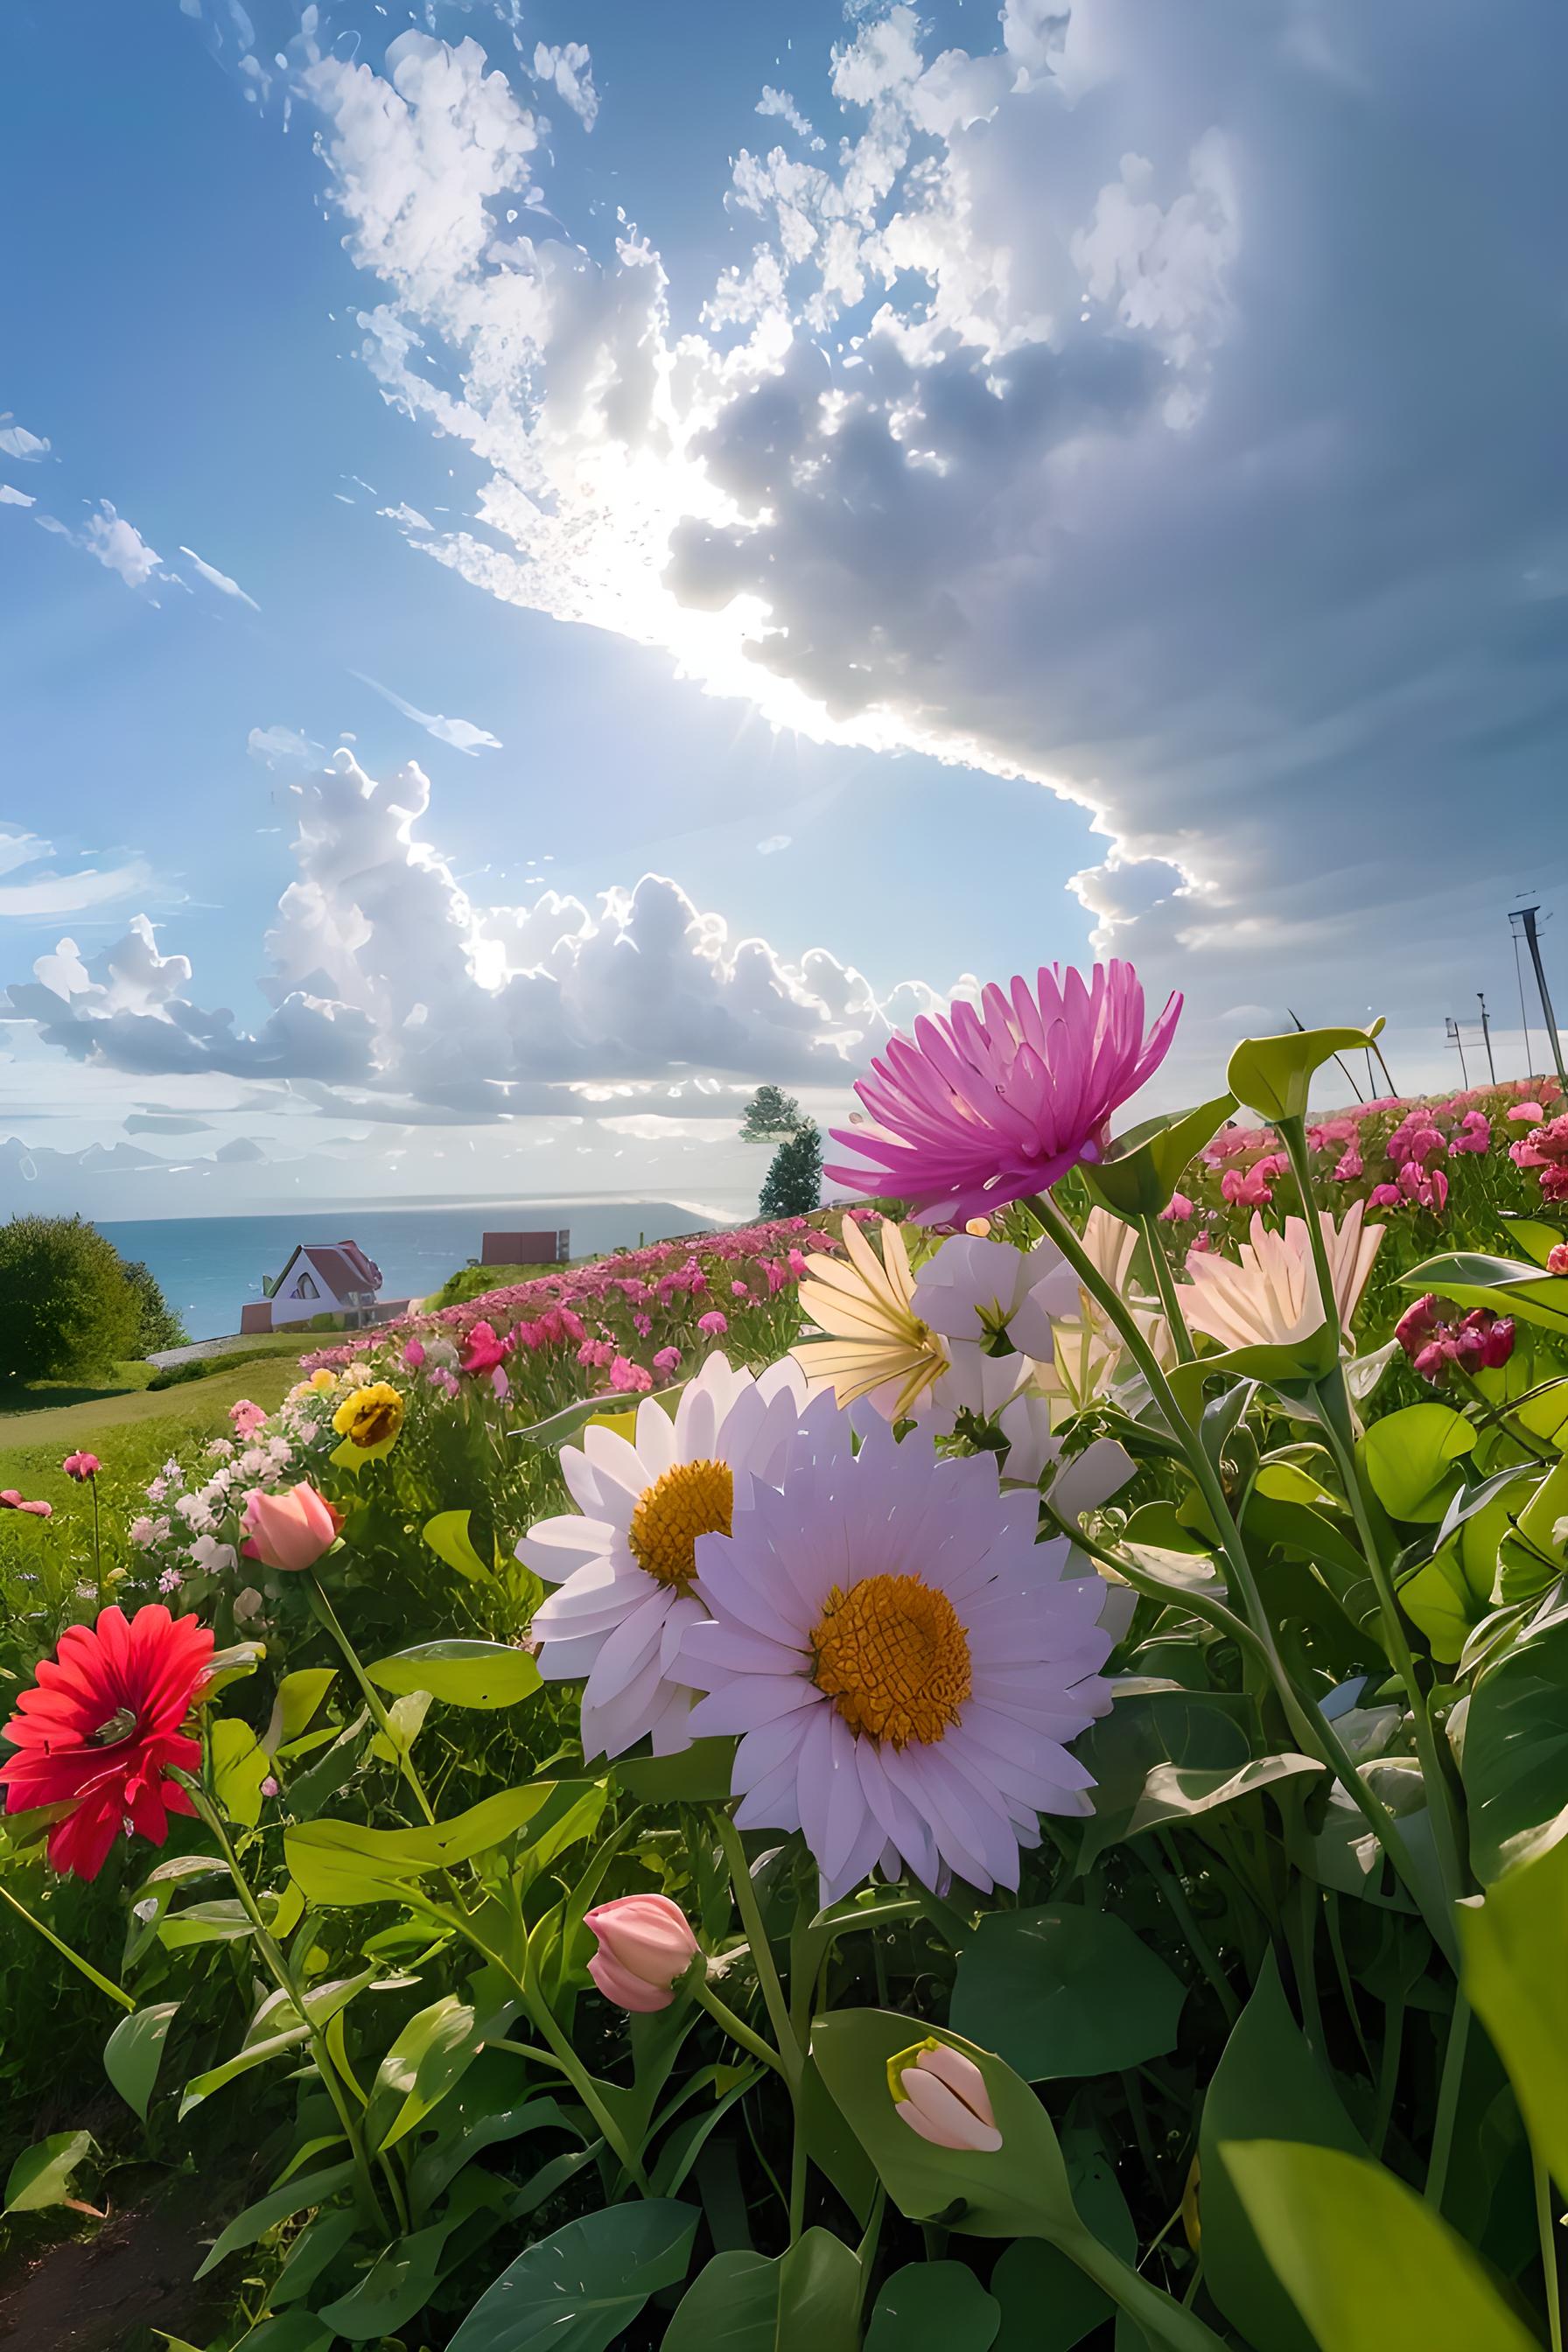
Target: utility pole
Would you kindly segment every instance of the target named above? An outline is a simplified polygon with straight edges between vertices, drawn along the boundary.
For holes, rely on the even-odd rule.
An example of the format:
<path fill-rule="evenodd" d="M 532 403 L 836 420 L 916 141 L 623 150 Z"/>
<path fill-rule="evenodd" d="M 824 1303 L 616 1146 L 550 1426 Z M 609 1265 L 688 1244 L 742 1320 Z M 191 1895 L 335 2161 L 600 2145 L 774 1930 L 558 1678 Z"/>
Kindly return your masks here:
<path fill-rule="evenodd" d="M 1461 1066 L 1462 1085 L 1467 1090 L 1468 1087 L 1468 1069 L 1465 1059 L 1462 1034 L 1459 1025 L 1452 1016 L 1447 1016 L 1446 1021 L 1447 1039 L 1448 1045 L 1458 1048 Z"/>
<path fill-rule="evenodd" d="M 1518 929 L 1512 930 L 1516 971 L 1516 981 L 1519 992 L 1525 1053 L 1525 1076 L 1527 1079 L 1532 1076 L 1531 1055 L 1524 986 L 1522 977 L 1522 965 L 1520 953 L 1521 935 Z M 1510 929 L 1513 921 L 1510 915 Z"/>
<path fill-rule="evenodd" d="M 1560 1082 L 1568 1090 L 1568 1070 L 1564 1066 L 1563 1053 L 1549 992 L 1541 950 L 1536 919 L 1540 911 L 1539 905 L 1510 911 L 1510 928 L 1521 926 L 1534 970 L 1548 1037 Z"/>
<path fill-rule="evenodd" d="M 1496 1085 L 1495 1065 L 1490 1045 L 1489 1019 L 1484 993 L 1478 991 L 1478 997 L 1480 1006 L 1480 1021 L 1491 1084 Z"/>

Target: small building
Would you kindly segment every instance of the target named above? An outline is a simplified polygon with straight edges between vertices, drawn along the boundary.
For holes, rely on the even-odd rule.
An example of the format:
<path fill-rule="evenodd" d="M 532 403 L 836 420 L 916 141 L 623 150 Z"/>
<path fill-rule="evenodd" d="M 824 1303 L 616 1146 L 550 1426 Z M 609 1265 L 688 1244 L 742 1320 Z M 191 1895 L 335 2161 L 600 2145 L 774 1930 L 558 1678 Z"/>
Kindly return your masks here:
<path fill-rule="evenodd" d="M 298 1244 L 275 1281 L 267 1286 L 268 1329 L 310 1322 L 315 1317 L 330 1315 L 350 1329 L 380 1320 L 384 1310 L 380 1304 L 382 1270 L 353 1241 L 346 1240 L 331 1244 Z M 246 1320 L 255 1310 L 247 1307 L 241 1320 L 247 1328 L 252 1328 Z"/>
<path fill-rule="evenodd" d="M 565 1262 L 569 1256 L 570 1229 L 510 1232 L 487 1232 L 482 1234 L 480 1265 L 545 1265 Z"/>

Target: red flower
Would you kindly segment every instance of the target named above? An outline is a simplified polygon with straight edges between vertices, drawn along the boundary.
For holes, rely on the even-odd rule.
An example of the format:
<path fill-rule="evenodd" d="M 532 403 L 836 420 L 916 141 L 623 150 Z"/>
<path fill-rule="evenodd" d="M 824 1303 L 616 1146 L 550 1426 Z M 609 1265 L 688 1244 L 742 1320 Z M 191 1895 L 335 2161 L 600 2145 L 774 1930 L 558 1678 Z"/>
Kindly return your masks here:
<path fill-rule="evenodd" d="M 167 1775 L 172 1765 L 193 1771 L 200 1765 L 200 1742 L 183 1729 L 205 1675 L 214 1647 L 214 1634 L 193 1615 L 174 1620 L 162 1604 L 148 1604 L 129 1622 L 117 1605 L 102 1610 L 95 1627 L 71 1625 L 60 1638 L 56 1659 L 40 1662 L 36 1685 L 23 1692 L 3 1734 L 18 1751 L 0 1769 L 8 1813 L 64 1802 L 73 1808 L 49 1832 L 48 1853 L 57 1870 L 95 1878 L 122 1827 L 163 1845 L 169 1813 L 191 1814 L 195 1808 L 186 1791 Z"/>

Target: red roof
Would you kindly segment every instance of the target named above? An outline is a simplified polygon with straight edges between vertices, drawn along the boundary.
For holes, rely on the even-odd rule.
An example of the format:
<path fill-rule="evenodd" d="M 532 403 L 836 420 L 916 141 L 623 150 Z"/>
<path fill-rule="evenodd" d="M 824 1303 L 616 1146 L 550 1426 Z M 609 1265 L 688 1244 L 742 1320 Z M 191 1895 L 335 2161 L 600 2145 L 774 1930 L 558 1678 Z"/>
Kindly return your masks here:
<path fill-rule="evenodd" d="M 383 1281 L 382 1270 L 353 1241 L 346 1240 L 334 1244 L 302 1244 L 292 1254 L 279 1279 L 279 1291 L 299 1257 L 303 1257 L 331 1296 L 342 1299 L 352 1293 L 380 1290 Z"/>

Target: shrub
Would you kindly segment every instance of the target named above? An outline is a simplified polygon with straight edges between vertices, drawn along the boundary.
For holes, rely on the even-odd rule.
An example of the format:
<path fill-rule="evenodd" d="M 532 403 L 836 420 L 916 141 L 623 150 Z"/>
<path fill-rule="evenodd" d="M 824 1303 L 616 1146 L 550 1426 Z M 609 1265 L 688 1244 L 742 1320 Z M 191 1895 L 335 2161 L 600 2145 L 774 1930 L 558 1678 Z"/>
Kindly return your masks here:
<path fill-rule="evenodd" d="M 87 1377 L 135 1354 L 142 1310 L 141 1299 L 116 1249 L 89 1223 L 80 1218 L 19 1215 L 0 1228 L 0 1377 L 20 1381 Z"/>
<path fill-rule="evenodd" d="M 142 1358 L 187 1344 L 190 1336 L 176 1315 L 170 1308 L 155 1277 L 143 1262 L 121 1260 L 123 1273 L 136 1297 L 138 1307 L 138 1328 L 132 1353 Z"/>
<path fill-rule="evenodd" d="M 781 1143 L 765 1176 L 759 1200 L 759 1213 L 765 1219 L 774 1219 L 811 1213 L 818 1208 L 822 1176 L 821 1139 L 816 1125 L 808 1121 Z"/>
<path fill-rule="evenodd" d="M 562 1270 L 558 1264 L 485 1265 L 470 1264 L 452 1275 L 422 1302 L 426 1310 L 431 1312 L 463 1304 L 502 1288 L 559 1274 Z"/>

